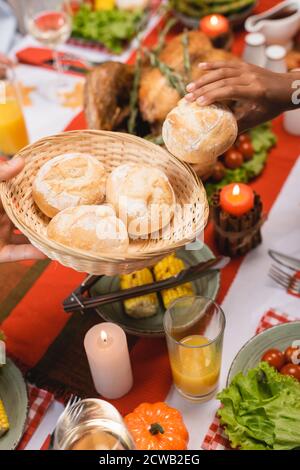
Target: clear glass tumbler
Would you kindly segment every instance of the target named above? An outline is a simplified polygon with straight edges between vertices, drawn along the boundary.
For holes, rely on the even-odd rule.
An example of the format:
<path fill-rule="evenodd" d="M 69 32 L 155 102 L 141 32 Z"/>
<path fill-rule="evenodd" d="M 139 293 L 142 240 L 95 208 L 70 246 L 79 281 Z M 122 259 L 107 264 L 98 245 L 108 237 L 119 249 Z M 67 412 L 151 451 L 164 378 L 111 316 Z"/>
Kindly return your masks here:
<path fill-rule="evenodd" d="M 0 155 L 12 156 L 29 143 L 28 135 L 22 108 L 22 100 L 20 90 L 15 75 L 13 67 L 1 64 L 0 67 Z"/>
<path fill-rule="evenodd" d="M 54 437 L 54 450 L 134 450 L 135 448 L 132 438 L 120 414 L 113 405 L 103 400 L 97 399 L 84 399 L 66 408 L 58 420 Z"/>
<path fill-rule="evenodd" d="M 181 395 L 190 400 L 199 402 L 208 400 L 214 395 L 217 389 L 221 365 L 222 347 L 225 324 L 225 316 L 221 308 L 211 299 L 199 296 L 180 298 L 173 302 L 165 314 L 164 321 L 164 328 L 167 341 L 170 363 L 175 387 Z"/>

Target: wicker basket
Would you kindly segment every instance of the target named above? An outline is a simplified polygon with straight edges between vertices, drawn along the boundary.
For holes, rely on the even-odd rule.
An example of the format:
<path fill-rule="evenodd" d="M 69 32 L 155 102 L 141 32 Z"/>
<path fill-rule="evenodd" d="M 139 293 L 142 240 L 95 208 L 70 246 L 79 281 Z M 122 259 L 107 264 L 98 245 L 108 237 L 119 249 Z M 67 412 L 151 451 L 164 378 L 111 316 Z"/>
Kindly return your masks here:
<path fill-rule="evenodd" d="M 49 257 L 77 270 L 94 274 L 105 274 L 110 275 L 126 272 L 131 272 L 154 263 L 167 254 L 195 239 L 197 235 L 202 232 L 208 220 L 208 205 L 205 191 L 202 184 L 189 166 L 172 156 L 166 151 L 158 146 L 143 139 L 123 133 L 84 130 L 67 132 L 42 139 L 20 151 L 17 155 L 23 157 L 26 163 L 23 171 L 17 177 L 0 185 L 1 196 L 4 208 L 12 221 L 28 238 L 32 243 Z M 57 155 L 70 152 L 78 152 L 89 153 L 102 162 L 108 172 L 123 163 L 141 163 L 159 168 L 167 174 L 175 192 L 177 204 L 185 208 L 185 216 L 181 219 L 177 218 L 173 220 L 167 234 L 154 239 L 136 240 L 131 241 L 128 252 L 119 254 L 105 253 L 101 257 L 73 248 L 66 247 L 49 239 L 46 230 L 49 220 L 38 208 L 35 204 L 32 197 L 32 183 L 40 167 L 46 162 Z"/>

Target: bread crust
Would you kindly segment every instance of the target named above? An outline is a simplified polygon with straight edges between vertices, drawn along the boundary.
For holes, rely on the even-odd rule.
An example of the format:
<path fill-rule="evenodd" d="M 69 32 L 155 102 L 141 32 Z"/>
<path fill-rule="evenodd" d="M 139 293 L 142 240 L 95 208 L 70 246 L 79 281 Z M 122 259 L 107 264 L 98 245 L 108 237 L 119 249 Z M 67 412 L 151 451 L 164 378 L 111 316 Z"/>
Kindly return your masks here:
<path fill-rule="evenodd" d="M 68 208 L 58 213 L 49 223 L 47 229 L 47 234 L 49 238 L 65 246 L 78 249 L 98 255 L 105 255 L 112 252 L 122 253 L 127 251 L 129 244 L 128 234 L 125 226 L 121 220 L 117 218 L 114 209 L 108 205 L 86 205 Z"/>
<path fill-rule="evenodd" d="M 88 154 L 78 153 L 69 153 L 60 155 L 50 160 L 41 167 L 34 181 L 32 191 L 33 199 L 42 212 L 52 219 L 58 212 L 67 208 L 85 204 L 98 204 L 102 203 L 105 197 L 105 187 L 107 174 L 103 165 L 95 158 Z"/>
<path fill-rule="evenodd" d="M 178 104 L 168 115 L 163 125 L 162 133 L 164 142 L 168 150 L 179 159 L 189 163 L 197 164 L 198 171 L 201 171 L 201 164 L 205 173 L 214 164 L 218 156 L 224 153 L 228 148 L 232 146 L 236 139 L 238 131 L 236 119 L 231 111 L 225 105 L 217 104 L 206 106 L 200 106 L 195 102 L 191 103 L 184 99 L 181 99 Z"/>
<path fill-rule="evenodd" d="M 137 164 L 125 164 L 118 167 L 108 176 L 106 188 L 106 192 L 107 202 L 113 205 L 117 214 L 123 221 L 127 227 L 129 235 L 133 237 L 145 236 L 151 233 L 156 232 L 167 225 L 173 217 L 174 212 L 175 196 L 174 191 L 165 173 L 159 169 Z"/>

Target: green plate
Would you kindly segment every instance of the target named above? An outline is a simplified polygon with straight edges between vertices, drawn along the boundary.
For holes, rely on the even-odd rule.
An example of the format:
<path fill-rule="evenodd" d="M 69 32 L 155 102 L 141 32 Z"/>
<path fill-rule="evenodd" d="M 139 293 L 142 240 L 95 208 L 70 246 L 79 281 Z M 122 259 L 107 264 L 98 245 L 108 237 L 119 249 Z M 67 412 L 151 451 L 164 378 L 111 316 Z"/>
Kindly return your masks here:
<path fill-rule="evenodd" d="M 256 367 L 260 361 L 263 354 L 270 348 L 276 348 L 283 351 L 295 340 L 300 340 L 300 321 L 294 321 L 296 322 L 287 323 L 275 326 L 270 328 L 251 338 L 240 350 L 234 359 L 231 365 L 227 378 L 227 387 L 238 372 L 242 372 L 244 375 L 250 369 Z"/>
<path fill-rule="evenodd" d="M 0 450 L 12 450 L 16 448 L 24 432 L 28 411 L 28 397 L 26 384 L 20 371 L 10 359 L 7 359 L 7 363 L 0 368 L 0 397 L 2 400 L 7 413 L 10 424 L 10 429 L 4 436 L 0 437 Z"/>
<path fill-rule="evenodd" d="M 125 313 L 122 302 L 106 305 L 96 309 L 98 313 L 104 320 L 113 322 L 118 324 L 128 333 L 140 336 L 164 336 L 163 323 L 163 318 L 165 310 L 162 305 L 159 306 L 158 313 L 152 317 L 137 319 L 131 318 Z M 218 271 L 207 276 L 201 278 L 193 282 L 196 295 L 202 295 L 210 298 L 215 299 L 219 288 L 220 275 Z M 205 244 L 201 250 L 191 250 L 181 249 L 176 253 L 178 257 L 182 259 L 186 266 L 194 265 L 200 262 L 207 261 L 215 256 Z M 91 290 L 91 295 L 94 296 L 116 291 L 120 289 L 118 276 L 111 277 L 105 276 L 96 283 Z"/>

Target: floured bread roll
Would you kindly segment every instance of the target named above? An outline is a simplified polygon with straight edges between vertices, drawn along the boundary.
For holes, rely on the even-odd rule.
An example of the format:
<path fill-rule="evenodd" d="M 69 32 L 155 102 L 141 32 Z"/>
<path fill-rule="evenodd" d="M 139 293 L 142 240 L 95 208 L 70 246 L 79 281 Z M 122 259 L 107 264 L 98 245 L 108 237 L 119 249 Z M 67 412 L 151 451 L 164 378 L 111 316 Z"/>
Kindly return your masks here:
<path fill-rule="evenodd" d="M 128 163 L 115 168 L 107 178 L 106 193 L 107 202 L 113 205 L 119 218 L 124 222 L 127 227 L 129 235 L 133 237 L 141 237 L 157 231 L 169 224 L 173 216 L 174 212 L 175 197 L 173 189 L 165 173 L 159 169 L 137 164 L 132 164 Z"/>
<path fill-rule="evenodd" d="M 179 101 L 177 106 L 168 114 L 163 125 L 162 133 L 164 142 L 169 152 L 184 161 L 191 163 L 196 163 L 204 166 L 206 173 L 209 167 L 214 164 L 217 157 L 225 152 L 235 142 L 237 135 L 237 123 L 235 118 L 231 111 L 226 106 L 219 104 L 215 104 L 208 106 L 199 106 L 196 102 L 190 103 L 184 98 Z"/>
<path fill-rule="evenodd" d="M 50 160 L 41 167 L 33 183 L 33 199 L 43 213 L 49 217 L 53 217 L 60 211 L 70 207 L 87 204 L 99 204 L 103 201 L 105 196 L 106 172 L 103 165 L 95 158 L 88 154 L 80 153 L 66 153 L 58 156 Z"/>
<path fill-rule="evenodd" d="M 47 228 L 47 234 L 49 238 L 64 245 L 86 251 L 94 254 L 103 255 L 110 252 L 123 252 L 128 249 L 129 241 L 127 231 L 125 226 L 121 220 L 117 218 L 113 208 L 107 205 L 84 205 L 66 209 L 58 213 L 50 222 Z"/>

